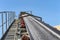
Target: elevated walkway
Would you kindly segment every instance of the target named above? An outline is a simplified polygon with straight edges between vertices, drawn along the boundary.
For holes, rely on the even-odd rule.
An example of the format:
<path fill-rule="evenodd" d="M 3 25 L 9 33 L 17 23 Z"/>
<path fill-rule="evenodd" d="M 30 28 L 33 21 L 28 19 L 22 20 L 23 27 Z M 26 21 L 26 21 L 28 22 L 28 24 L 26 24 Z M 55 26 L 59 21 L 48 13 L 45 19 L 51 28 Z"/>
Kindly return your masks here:
<path fill-rule="evenodd" d="M 7 31 L 3 38 L 0 40 L 15 40 L 16 39 L 16 35 L 18 24 L 16 23 L 18 23 L 16 19 L 11 25 L 9 29 Z"/>

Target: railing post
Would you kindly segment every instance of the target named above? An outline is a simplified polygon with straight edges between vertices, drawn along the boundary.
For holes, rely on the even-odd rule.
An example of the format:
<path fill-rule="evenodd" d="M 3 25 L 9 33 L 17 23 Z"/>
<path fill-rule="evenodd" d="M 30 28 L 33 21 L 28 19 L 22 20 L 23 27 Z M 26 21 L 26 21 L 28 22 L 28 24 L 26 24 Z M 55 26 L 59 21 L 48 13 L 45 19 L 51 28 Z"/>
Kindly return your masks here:
<path fill-rule="evenodd" d="M 5 14 L 6 18 L 6 31 L 7 29 L 7 13 Z"/>
<path fill-rule="evenodd" d="M 2 14 L 2 36 L 4 33 L 4 28 L 3 25 L 4 27 L 3 20 L 3 12 Z"/>
<path fill-rule="evenodd" d="M 9 12 L 8 14 L 8 27 L 9 25 Z"/>

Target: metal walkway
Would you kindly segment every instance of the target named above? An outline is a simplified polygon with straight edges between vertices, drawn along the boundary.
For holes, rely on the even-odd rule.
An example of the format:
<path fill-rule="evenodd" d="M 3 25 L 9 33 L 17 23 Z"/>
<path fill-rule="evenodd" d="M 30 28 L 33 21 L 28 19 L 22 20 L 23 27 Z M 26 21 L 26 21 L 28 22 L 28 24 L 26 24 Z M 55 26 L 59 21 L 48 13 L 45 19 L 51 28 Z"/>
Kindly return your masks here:
<path fill-rule="evenodd" d="M 17 20 L 14 21 L 16 22 L 14 22 L 9 30 L 9 31 L 6 36 L 4 40 L 16 40 L 16 35 L 18 24 L 17 25 Z"/>

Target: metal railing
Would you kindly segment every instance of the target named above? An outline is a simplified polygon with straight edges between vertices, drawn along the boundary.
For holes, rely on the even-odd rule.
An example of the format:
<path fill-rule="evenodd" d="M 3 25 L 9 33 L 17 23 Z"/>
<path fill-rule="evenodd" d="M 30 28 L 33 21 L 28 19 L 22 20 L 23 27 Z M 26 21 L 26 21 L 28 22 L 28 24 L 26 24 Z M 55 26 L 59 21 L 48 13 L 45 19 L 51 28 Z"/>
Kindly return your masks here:
<path fill-rule="evenodd" d="M 3 11 L 1 12 L 0 13 L 0 39 L 2 37 L 11 24 L 14 20 L 15 18 L 15 12 L 11 11 Z"/>

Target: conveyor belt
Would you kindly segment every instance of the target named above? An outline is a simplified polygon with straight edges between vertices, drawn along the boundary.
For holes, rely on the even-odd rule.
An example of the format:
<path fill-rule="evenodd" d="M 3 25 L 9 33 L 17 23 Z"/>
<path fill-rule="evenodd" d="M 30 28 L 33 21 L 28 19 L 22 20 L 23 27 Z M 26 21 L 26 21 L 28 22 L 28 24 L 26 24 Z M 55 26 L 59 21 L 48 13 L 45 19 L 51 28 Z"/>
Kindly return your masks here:
<path fill-rule="evenodd" d="M 32 16 L 25 16 L 25 17 L 23 17 L 23 20 L 21 20 L 21 24 L 19 24 L 20 25 L 18 29 L 18 21 L 16 21 L 12 25 L 8 32 L 7 32 L 7 35 L 5 36 L 4 40 L 21 40 L 21 38 L 24 38 L 24 37 L 22 37 L 22 35 L 28 35 L 27 37 L 29 37 L 30 40 L 60 40 L 60 35 L 57 34 L 55 32 L 51 31 L 49 28 L 46 28 L 46 26 L 45 27 L 43 23 L 41 24 L 41 23 L 36 21 L 36 19 L 33 18 Z M 25 20 L 23 21 L 23 20 Z M 26 29 L 28 29 L 26 30 Z M 23 15 L 24 16 L 24 15 Z M 23 24 L 24 24 L 24 25 Z M 43 24 L 43 25 L 42 24 Z M 24 27 L 25 27 L 25 28 Z M 51 32 L 50 31 L 51 31 Z M 20 36 L 21 36 L 21 37 Z"/>
<path fill-rule="evenodd" d="M 59 39 L 53 35 L 40 25 L 28 16 L 29 17 L 24 17 L 25 23 L 26 23 L 31 35 L 32 35 L 33 39 L 36 40 L 60 40 L 60 39 Z"/>

